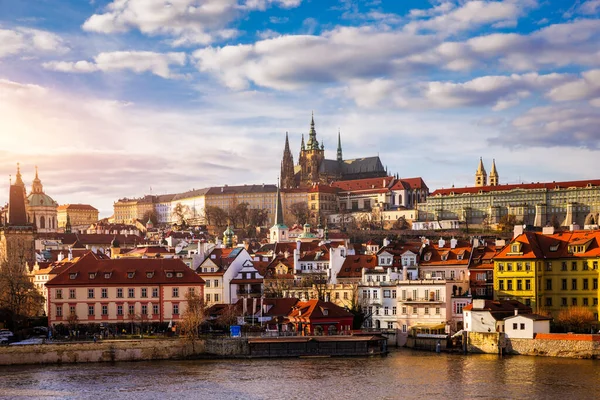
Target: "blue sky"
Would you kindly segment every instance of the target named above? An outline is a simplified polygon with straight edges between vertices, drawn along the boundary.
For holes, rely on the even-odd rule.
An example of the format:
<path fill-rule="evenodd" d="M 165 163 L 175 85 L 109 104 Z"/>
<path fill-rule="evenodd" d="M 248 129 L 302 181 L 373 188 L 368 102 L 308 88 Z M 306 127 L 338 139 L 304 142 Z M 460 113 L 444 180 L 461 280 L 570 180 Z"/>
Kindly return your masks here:
<path fill-rule="evenodd" d="M 301 133 L 308 133 L 310 114 L 314 110 L 318 136 L 325 144 L 327 157 L 335 157 L 336 136 L 340 129 L 345 158 L 379 155 L 390 171 L 404 177 L 422 176 L 431 189 L 470 185 L 480 156 L 489 170 L 495 158 L 502 183 L 553 181 L 598 178 L 600 121 L 600 0 L 574 1 L 515 0 L 488 1 L 336 0 L 0 0 L 0 172 L 6 178 L 20 161 L 26 182 L 31 182 L 36 164 L 47 193 L 61 203 L 89 202 L 110 216 L 113 201 L 120 197 L 177 192 L 213 185 L 276 182 L 286 130 L 297 158 Z M 8 190 L 0 192 L 0 201 L 6 201 Z"/>

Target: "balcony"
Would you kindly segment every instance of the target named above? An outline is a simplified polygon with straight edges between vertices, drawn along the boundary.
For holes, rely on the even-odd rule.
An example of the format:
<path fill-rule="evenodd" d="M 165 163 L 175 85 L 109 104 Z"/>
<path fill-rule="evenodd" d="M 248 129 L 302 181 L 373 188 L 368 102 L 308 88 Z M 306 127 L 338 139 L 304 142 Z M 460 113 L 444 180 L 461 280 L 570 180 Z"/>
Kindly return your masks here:
<path fill-rule="evenodd" d="M 443 303 L 446 301 L 442 298 L 437 299 L 425 298 L 408 298 L 406 299 L 400 299 L 399 301 L 400 303 L 413 304 L 421 303 L 434 304 L 438 304 Z"/>

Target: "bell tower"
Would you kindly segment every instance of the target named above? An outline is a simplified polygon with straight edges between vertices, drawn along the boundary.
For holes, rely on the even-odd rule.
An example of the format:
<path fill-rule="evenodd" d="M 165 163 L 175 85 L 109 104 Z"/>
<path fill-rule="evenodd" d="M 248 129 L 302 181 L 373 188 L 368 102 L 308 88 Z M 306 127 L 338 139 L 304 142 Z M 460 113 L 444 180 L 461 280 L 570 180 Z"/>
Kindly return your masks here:
<path fill-rule="evenodd" d="M 478 187 L 487 186 L 487 174 L 483 164 L 482 158 L 480 157 L 479 165 L 478 166 L 475 177 L 475 186 Z"/>

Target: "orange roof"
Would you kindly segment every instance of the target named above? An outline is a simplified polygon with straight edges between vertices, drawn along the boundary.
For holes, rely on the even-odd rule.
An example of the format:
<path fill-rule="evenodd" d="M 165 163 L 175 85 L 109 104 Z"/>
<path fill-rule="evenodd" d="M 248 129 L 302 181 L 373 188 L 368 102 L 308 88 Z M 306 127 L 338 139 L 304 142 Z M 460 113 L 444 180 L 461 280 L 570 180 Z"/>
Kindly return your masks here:
<path fill-rule="evenodd" d="M 98 211 L 96 208 L 90 205 L 86 204 L 64 204 L 66 205 L 61 205 L 57 207 L 57 210 L 77 210 L 94 211 Z"/>
<path fill-rule="evenodd" d="M 538 189 L 549 190 L 571 188 L 582 188 L 590 186 L 595 187 L 600 186 L 600 180 L 582 180 L 580 181 L 550 182 L 548 183 L 532 183 L 528 184 L 524 183 L 518 184 L 511 184 L 492 186 L 458 188 L 438 189 L 431 193 L 431 196 L 442 195 L 440 196 L 449 195 L 453 193 L 456 195 L 469 193 L 470 194 L 478 193 L 481 191 L 482 193 L 506 191 L 517 189 L 522 189 L 529 190 Z"/>
<path fill-rule="evenodd" d="M 378 258 L 374 255 L 348 255 L 345 260 L 340 270 L 337 275 L 337 279 L 350 278 L 360 278 L 362 275 L 362 268 L 374 269 L 378 263 Z"/>
<path fill-rule="evenodd" d="M 343 308 L 336 305 L 334 303 L 317 300 L 310 300 L 303 302 L 298 302 L 294 308 L 287 317 L 293 322 L 296 321 L 308 321 L 317 319 L 340 318 L 353 318 L 353 314 L 347 311 Z M 326 310 L 327 315 L 326 316 L 324 310 Z"/>
<path fill-rule="evenodd" d="M 537 232 L 525 232 L 515 238 L 505 247 L 504 247 L 494 259 L 552 259 L 565 258 L 600 257 L 600 230 L 590 231 L 589 229 L 569 232 L 560 232 L 549 235 Z M 573 253 L 568 251 L 570 246 L 582 246 L 587 244 L 587 249 L 583 252 Z M 512 254 L 512 244 L 517 242 L 521 244 L 520 254 Z"/>

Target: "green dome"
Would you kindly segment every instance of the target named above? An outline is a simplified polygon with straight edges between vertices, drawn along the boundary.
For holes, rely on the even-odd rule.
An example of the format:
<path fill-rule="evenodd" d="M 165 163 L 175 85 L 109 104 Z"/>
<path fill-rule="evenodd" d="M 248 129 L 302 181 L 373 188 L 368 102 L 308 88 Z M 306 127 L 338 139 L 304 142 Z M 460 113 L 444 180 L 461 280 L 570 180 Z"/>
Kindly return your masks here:
<path fill-rule="evenodd" d="M 28 196 L 29 206 L 32 207 L 56 207 L 59 205 L 51 197 L 43 193 L 33 193 Z"/>

